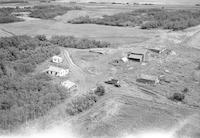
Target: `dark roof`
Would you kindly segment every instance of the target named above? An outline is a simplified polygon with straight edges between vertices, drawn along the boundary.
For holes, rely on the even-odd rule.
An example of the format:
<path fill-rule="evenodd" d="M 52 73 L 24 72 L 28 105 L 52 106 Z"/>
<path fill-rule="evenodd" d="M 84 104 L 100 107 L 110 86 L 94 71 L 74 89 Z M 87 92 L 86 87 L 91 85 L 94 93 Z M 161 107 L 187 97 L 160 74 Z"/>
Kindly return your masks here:
<path fill-rule="evenodd" d="M 149 51 L 147 49 L 139 48 L 132 48 L 130 52 L 132 54 L 140 54 L 144 55 Z"/>

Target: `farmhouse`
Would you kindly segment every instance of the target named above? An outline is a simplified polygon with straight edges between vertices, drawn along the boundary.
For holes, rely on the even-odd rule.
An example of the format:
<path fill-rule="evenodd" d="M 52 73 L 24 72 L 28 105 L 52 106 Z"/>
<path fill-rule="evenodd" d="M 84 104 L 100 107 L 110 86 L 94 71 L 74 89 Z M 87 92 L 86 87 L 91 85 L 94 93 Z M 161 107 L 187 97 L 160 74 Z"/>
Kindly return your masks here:
<path fill-rule="evenodd" d="M 57 56 L 53 56 L 52 58 L 52 62 L 57 63 L 62 63 L 63 61 L 63 59 L 61 57 Z"/>
<path fill-rule="evenodd" d="M 61 85 L 69 90 L 73 90 L 77 88 L 77 85 L 75 83 L 68 80 L 67 80 L 63 82 L 62 81 Z"/>
<path fill-rule="evenodd" d="M 131 61 L 132 60 L 140 62 L 146 62 L 148 59 L 148 50 L 139 48 L 134 48 L 136 49 L 132 49 L 131 52 L 128 53 L 128 57 Z"/>
<path fill-rule="evenodd" d="M 145 74 L 141 74 L 138 76 L 136 81 L 138 82 L 150 84 L 158 84 L 159 82 L 159 80 L 157 76 L 147 75 Z"/>
<path fill-rule="evenodd" d="M 45 72 L 51 75 L 60 77 L 65 76 L 69 73 L 69 69 L 65 69 L 53 66 L 50 66 L 49 68 L 45 70 Z"/>

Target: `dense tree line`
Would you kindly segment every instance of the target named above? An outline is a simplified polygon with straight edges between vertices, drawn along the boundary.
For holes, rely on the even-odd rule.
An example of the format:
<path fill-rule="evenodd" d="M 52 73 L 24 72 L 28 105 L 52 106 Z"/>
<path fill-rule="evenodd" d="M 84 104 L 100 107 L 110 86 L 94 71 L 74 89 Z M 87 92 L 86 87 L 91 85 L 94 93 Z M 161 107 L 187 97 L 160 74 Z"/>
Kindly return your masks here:
<path fill-rule="evenodd" d="M 63 15 L 69 11 L 72 10 L 79 10 L 82 8 L 78 7 L 69 7 L 57 5 L 47 5 L 43 6 L 35 6 L 33 7 L 29 16 L 34 18 L 49 19 L 53 19 L 54 17 Z"/>
<path fill-rule="evenodd" d="M 82 17 L 77 18 L 70 21 L 69 22 L 69 23 L 80 24 L 86 23 L 88 24 L 92 23 L 93 24 L 97 24 L 115 26 L 133 26 L 131 27 L 137 26 L 141 26 L 142 29 L 161 28 L 165 29 L 180 30 L 200 24 L 200 10 L 175 10 L 155 9 L 140 9 L 131 12 L 121 13 L 109 16 L 106 15 L 102 17 L 104 18 L 89 18 L 88 16 Z"/>
<path fill-rule="evenodd" d="M 93 40 L 86 39 L 84 38 L 85 39 L 76 38 L 72 36 L 53 36 L 50 41 L 52 43 L 63 47 L 76 48 L 81 49 L 94 48 L 98 48 L 109 47 L 110 45 L 111 44 L 106 42 Z"/>
<path fill-rule="evenodd" d="M 51 78 L 45 74 L 32 75 L 31 72 L 33 72 L 36 66 L 44 61 L 53 55 L 61 53 L 58 48 L 50 43 L 46 43 L 38 39 L 42 36 L 33 38 L 28 36 L 15 36 L 11 37 L 6 37 L 0 38 L 0 129 L 11 129 L 25 122 L 39 117 L 45 115 L 46 112 L 53 107 L 54 107 L 68 97 L 66 91 L 50 82 Z"/>
<path fill-rule="evenodd" d="M 9 23 L 23 21 L 22 19 L 15 17 L 17 16 L 12 15 L 12 14 L 15 10 L 15 8 L 0 8 L 0 24 L 3 23 Z"/>

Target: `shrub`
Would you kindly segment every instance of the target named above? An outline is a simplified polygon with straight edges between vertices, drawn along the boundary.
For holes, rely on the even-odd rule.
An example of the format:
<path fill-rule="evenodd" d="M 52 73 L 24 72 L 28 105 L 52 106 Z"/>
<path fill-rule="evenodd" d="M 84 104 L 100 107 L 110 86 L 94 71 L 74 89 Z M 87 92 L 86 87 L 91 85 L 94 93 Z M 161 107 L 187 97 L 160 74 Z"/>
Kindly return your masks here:
<path fill-rule="evenodd" d="M 97 96 L 103 96 L 105 93 L 105 87 L 101 85 L 99 86 L 98 86 L 94 92 Z"/>
<path fill-rule="evenodd" d="M 189 89 L 188 88 L 184 88 L 182 91 L 182 93 L 188 93 L 189 91 Z"/>
<path fill-rule="evenodd" d="M 170 97 L 171 100 L 178 101 L 183 101 L 185 97 L 185 95 L 180 93 L 174 93 L 172 97 Z"/>
<path fill-rule="evenodd" d="M 97 97 L 93 94 L 88 94 L 84 96 L 79 96 L 74 98 L 68 105 L 67 103 L 66 113 L 70 115 L 75 115 L 87 110 L 94 105 L 94 103 L 98 102 L 97 101 Z"/>
<path fill-rule="evenodd" d="M 37 35 L 34 37 L 40 41 L 47 41 L 47 39 L 45 35 Z"/>
<path fill-rule="evenodd" d="M 69 23 L 76 24 L 87 24 L 92 23 L 92 19 L 89 18 L 89 16 L 82 16 L 77 18 L 76 18 L 70 21 L 68 21 Z"/>

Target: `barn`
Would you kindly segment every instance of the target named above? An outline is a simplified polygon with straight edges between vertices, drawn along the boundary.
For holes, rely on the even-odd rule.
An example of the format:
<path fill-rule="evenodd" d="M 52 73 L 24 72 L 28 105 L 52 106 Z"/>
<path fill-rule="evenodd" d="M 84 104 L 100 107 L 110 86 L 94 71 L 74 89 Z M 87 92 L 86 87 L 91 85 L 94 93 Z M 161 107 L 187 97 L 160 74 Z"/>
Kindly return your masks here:
<path fill-rule="evenodd" d="M 130 50 L 132 51 L 128 53 L 128 59 L 139 62 L 147 62 L 148 60 L 148 50 L 146 49 L 139 48 L 135 48 Z"/>

